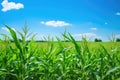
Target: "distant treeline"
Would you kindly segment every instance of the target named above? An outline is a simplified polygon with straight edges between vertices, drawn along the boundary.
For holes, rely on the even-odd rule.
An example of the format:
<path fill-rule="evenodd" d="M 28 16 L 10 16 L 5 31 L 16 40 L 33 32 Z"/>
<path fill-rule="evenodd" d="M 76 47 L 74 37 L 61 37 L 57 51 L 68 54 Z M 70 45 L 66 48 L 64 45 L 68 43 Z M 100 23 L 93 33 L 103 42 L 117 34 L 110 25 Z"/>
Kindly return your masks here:
<path fill-rule="evenodd" d="M 100 39 L 95 38 L 94 41 L 95 42 L 102 42 L 102 40 Z M 47 42 L 49 41 L 43 40 L 35 40 L 35 42 Z M 120 42 L 120 38 L 118 38 L 117 37 L 116 42 Z M 64 42 L 71 42 L 68 40 L 64 40 L 66 41 L 61 41 Z M 10 42 L 14 42 L 14 40 L 10 39 Z M 25 42 L 30 42 L 32 40 L 28 40 Z M 19 39 L 20 42 L 23 42 L 21 41 L 23 40 Z M 83 42 L 81 41 L 76 41 L 79 42 Z M 55 42 L 57 42 L 56 40 Z"/>
<path fill-rule="evenodd" d="M 35 40 L 35 42 L 47 42 L 49 41 L 43 40 Z M 14 40 L 10 39 L 10 42 L 14 42 Z M 67 40 L 65 41 L 61 41 L 64 42 L 71 42 Z M 30 42 L 32 40 L 28 40 L 25 42 Z M 19 39 L 20 42 L 23 42 L 21 41 L 23 40 Z M 3 41 L 4 41 L 4 40 L 3 39 Z"/>

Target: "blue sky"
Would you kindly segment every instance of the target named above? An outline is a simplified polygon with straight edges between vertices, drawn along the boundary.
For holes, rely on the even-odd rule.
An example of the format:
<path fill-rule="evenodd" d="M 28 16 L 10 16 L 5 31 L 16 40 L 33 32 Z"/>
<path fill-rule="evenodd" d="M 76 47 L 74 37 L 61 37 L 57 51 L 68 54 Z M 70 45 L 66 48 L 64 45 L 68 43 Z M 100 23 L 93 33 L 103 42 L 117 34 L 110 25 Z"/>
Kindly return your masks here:
<path fill-rule="evenodd" d="M 43 36 L 47 36 L 49 35 L 54 37 L 55 36 L 60 36 L 62 32 L 66 29 L 68 33 L 69 32 L 78 40 L 80 39 L 82 35 L 85 35 L 88 39 L 100 38 L 105 41 L 108 40 L 108 36 L 110 36 L 115 33 L 116 37 L 120 37 L 120 0 L 0 0 L 0 33 L 6 33 L 5 28 L 3 24 L 7 24 L 9 26 L 13 28 L 21 31 L 22 27 L 23 27 L 25 22 L 27 22 L 27 24 L 31 31 L 37 33 L 37 34 L 36 38 L 39 39 Z"/>

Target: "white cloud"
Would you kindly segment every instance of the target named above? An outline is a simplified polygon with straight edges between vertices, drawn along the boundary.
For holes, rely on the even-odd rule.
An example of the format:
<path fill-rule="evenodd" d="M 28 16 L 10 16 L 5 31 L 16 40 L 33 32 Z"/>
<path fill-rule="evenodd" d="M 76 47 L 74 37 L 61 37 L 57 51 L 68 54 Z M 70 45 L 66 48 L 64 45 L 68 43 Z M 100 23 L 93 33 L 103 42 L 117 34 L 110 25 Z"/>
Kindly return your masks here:
<path fill-rule="evenodd" d="M 9 31 L 6 27 L 2 27 L 1 29 L 9 32 Z"/>
<path fill-rule="evenodd" d="M 1 4 L 3 8 L 2 9 L 3 13 L 4 12 L 14 9 L 19 10 L 17 9 L 24 8 L 24 5 L 20 3 L 10 2 L 7 1 L 9 0 L 3 0 L 3 2 Z"/>
<path fill-rule="evenodd" d="M 35 36 L 35 40 L 44 40 L 44 36 L 45 37 L 47 36 L 43 34 L 38 34 Z"/>
<path fill-rule="evenodd" d="M 120 16 L 120 12 L 116 12 L 116 15 Z"/>
<path fill-rule="evenodd" d="M 118 34 L 114 36 L 116 37 L 114 38 L 120 38 L 120 34 Z"/>
<path fill-rule="evenodd" d="M 41 21 L 41 24 L 43 24 L 47 26 L 56 27 L 62 27 L 71 25 L 71 24 L 64 21 L 57 21 L 51 20 L 53 21 L 45 21 L 47 22 Z"/>
<path fill-rule="evenodd" d="M 106 25 L 109 23 L 105 22 Z"/>
<path fill-rule="evenodd" d="M 89 28 L 92 30 L 97 30 L 97 28 Z"/>
<path fill-rule="evenodd" d="M 84 33 L 80 34 L 74 34 L 72 35 L 76 38 L 80 38 L 84 37 L 89 40 L 91 40 L 92 38 L 92 40 L 96 38 L 101 38 L 101 37 L 94 33 Z"/>
<path fill-rule="evenodd" d="M 89 37 L 96 37 L 96 34 L 92 33 L 85 33 L 81 34 L 75 34 L 72 36 L 76 37 L 80 37 L 84 36 Z"/>
<path fill-rule="evenodd" d="M 9 31 L 6 27 L 2 27 L 1 29 L 6 31 L 9 32 Z M 16 32 L 16 29 L 14 28 L 10 28 L 13 30 Z"/>

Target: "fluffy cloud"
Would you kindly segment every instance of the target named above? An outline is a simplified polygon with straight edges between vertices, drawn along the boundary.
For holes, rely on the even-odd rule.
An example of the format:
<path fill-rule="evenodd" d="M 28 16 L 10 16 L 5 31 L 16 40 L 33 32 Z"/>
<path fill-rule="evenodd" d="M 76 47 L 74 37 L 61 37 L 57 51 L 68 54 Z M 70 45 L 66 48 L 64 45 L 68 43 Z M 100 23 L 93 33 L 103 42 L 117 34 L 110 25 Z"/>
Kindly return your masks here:
<path fill-rule="evenodd" d="M 114 38 L 120 38 L 120 34 L 118 34 L 114 36 L 116 37 Z"/>
<path fill-rule="evenodd" d="M 120 16 L 120 12 L 117 12 L 116 15 Z"/>
<path fill-rule="evenodd" d="M 105 22 L 105 26 L 106 25 L 109 23 Z"/>
<path fill-rule="evenodd" d="M 97 28 L 89 28 L 92 30 L 97 30 Z"/>
<path fill-rule="evenodd" d="M 48 22 L 41 21 L 41 24 L 43 24 L 47 26 L 56 27 L 60 27 L 69 26 L 71 24 L 63 21 L 56 21 L 52 20 L 54 21 L 46 21 Z"/>
<path fill-rule="evenodd" d="M 44 34 L 38 34 L 33 38 L 36 40 L 45 40 L 46 35 Z"/>
<path fill-rule="evenodd" d="M 82 34 L 74 34 L 72 35 L 76 38 L 80 38 L 85 37 L 86 39 L 90 39 L 101 38 L 101 37 L 94 33 L 84 33 Z"/>
<path fill-rule="evenodd" d="M 3 12 L 5 12 L 9 10 L 15 9 L 19 10 L 17 9 L 24 8 L 24 5 L 20 3 L 8 2 L 8 0 L 3 0 L 3 2 L 1 4 L 3 8 L 2 9 Z"/>
<path fill-rule="evenodd" d="M 5 27 L 0 28 L 5 31 L 9 32 L 9 30 Z"/>
<path fill-rule="evenodd" d="M 76 37 L 80 37 L 84 36 L 89 37 L 96 37 L 97 35 L 93 33 L 85 33 L 81 34 L 75 34 L 72 36 Z"/>
<path fill-rule="evenodd" d="M 9 31 L 6 27 L 2 27 L 1 29 L 6 31 L 9 32 Z M 14 28 L 11 29 L 14 30 L 16 33 L 16 29 Z"/>

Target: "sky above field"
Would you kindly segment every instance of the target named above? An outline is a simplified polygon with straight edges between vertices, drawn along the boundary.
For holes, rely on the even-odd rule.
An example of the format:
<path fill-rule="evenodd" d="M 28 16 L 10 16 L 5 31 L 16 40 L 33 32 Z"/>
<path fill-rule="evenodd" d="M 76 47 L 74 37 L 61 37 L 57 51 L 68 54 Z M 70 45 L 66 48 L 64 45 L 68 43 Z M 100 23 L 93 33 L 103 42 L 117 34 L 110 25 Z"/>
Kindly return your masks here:
<path fill-rule="evenodd" d="M 82 36 L 86 36 L 89 39 L 99 38 L 105 41 L 108 40 L 108 37 L 115 33 L 116 37 L 120 37 L 120 0 L 0 0 L 0 33 L 9 33 L 6 31 L 6 27 L 5 29 L 4 24 L 6 24 L 14 29 L 21 31 L 21 30 L 25 23 L 27 23 L 28 27 L 29 27 L 31 32 L 37 33 L 36 38 L 37 39 L 39 39 L 43 37 L 43 36 L 47 36 L 49 35 L 54 37 L 56 36 L 60 36 L 65 30 L 66 28 L 66 31 L 71 33 L 77 40 L 80 40 Z"/>

